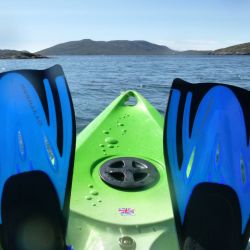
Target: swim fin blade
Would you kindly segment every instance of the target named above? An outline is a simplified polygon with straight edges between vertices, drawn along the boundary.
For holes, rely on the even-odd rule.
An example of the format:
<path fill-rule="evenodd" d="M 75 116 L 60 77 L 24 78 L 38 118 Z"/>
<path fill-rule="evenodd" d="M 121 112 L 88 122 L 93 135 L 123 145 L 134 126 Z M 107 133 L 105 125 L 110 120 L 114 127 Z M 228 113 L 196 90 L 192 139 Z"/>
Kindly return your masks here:
<path fill-rule="evenodd" d="M 181 249 L 190 250 L 241 250 L 246 248 L 250 232 L 250 147 L 249 143 L 250 135 L 250 92 L 235 86 L 212 83 L 191 84 L 180 79 L 175 79 L 171 88 L 165 120 L 164 137 L 164 150 L 169 183 L 179 242 Z"/>
<path fill-rule="evenodd" d="M 71 96 L 62 68 L 57 65 L 46 70 L 20 70 L 2 73 L 0 75 L 0 110 L 1 114 L 0 133 L 1 142 L 0 159 L 0 193 L 2 233 L 2 242 L 4 250 L 59 250 L 66 249 L 65 238 L 67 225 L 75 146 L 75 119 Z"/>

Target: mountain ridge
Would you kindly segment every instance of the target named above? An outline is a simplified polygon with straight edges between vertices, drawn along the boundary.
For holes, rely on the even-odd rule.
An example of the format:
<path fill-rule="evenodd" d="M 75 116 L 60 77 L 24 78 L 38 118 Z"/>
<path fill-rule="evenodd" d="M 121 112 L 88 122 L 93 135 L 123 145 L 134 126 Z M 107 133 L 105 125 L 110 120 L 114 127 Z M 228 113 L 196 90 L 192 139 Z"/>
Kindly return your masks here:
<path fill-rule="evenodd" d="M 164 45 L 160 45 L 156 44 L 143 40 L 122 40 L 100 41 L 96 41 L 89 39 L 81 39 L 83 40 L 65 42 L 53 46 L 39 51 L 37 53 L 48 56 L 59 55 L 177 55 L 181 54 L 190 55 L 207 55 L 211 53 L 211 50 L 190 50 L 182 51 L 174 50 Z"/>
<path fill-rule="evenodd" d="M 140 40 L 131 41 L 125 40 L 100 41 L 94 41 L 90 39 L 85 39 L 77 41 L 72 41 L 55 45 L 46 49 L 40 51 L 37 53 L 44 55 L 164 55 L 175 54 L 175 51 L 171 49 L 166 46 L 154 44 L 146 41 Z"/>

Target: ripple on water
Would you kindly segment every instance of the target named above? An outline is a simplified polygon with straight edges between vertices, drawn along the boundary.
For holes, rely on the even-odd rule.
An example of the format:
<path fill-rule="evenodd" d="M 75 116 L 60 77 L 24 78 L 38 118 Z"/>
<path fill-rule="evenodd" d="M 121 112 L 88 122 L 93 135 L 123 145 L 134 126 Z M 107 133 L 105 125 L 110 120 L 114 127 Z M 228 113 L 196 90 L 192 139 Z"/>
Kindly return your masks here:
<path fill-rule="evenodd" d="M 174 78 L 180 78 L 192 82 L 209 81 L 229 83 L 241 86 L 250 89 L 250 61 L 248 56 L 139 56 L 63 56 L 61 57 L 57 56 L 49 59 L 23 60 L 0 60 L 0 71 L 22 69 L 27 68 L 40 69 L 44 69 L 55 64 L 61 64 L 65 72 L 70 88 L 73 92 L 73 100 L 77 117 L 76 122 L 78 132 L 88 124 L 115 98 L 119 95 L 121 91 L 131 89 L 137 90 L 155 106 L 158 110 L 165 111 L 167 100 L 167 94 Z"/>

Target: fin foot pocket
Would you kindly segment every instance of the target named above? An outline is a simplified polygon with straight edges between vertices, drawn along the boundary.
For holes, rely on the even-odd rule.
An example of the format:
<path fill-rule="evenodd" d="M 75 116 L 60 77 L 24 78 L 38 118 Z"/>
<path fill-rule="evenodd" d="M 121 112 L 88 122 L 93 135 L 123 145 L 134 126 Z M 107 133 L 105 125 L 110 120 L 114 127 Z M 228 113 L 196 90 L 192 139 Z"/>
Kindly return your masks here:
<path fill-rule="evenodd" d="M 187 237 L 184 242 L 183 250 L 205 250 L 199 243 L 190 237 Z"/>
<path fill-rule="evenodd" d="M 59 226 L 57 224 L 54 219 L 48 218 L 44 215 L 35 214 L 35 215 L 26 217 L 22 217 L 22 219 L 15 225 L 16 229 L 16 232 L 14 232 L 15 238 L 15 242 L 9 243 L 8 245 L 12 244 L 14 246 L 9 249 L 32 250 L 63 250 L 64 248 L 63 236 Z M 50 222 L 53 221 L 53 223 Z"/>
<path fill-rule="evenodd" d="M 6 182 L 3 195 L 2 209 L 3 227 L 3 242 L 4 250 L 65 250 L 65 244 L 64 240 L 65 236 L 63 230 L 63 220 L 61 216 L 59 203 L 53 185 L 45 174 L 40 172 L 31 172 L 29 173 L 21 174 L 12 177 Z"/>
<path fill-rule="evenodd" d="M 233 250 L 242 249 L 241 224 L 241 215 L 238 198 L 233 189 L 229 187 L 217 184 L 204 183 L 195 187 L 189 201 L 186 211 L 183 228 L 185 232 L 184 250 Z"/>

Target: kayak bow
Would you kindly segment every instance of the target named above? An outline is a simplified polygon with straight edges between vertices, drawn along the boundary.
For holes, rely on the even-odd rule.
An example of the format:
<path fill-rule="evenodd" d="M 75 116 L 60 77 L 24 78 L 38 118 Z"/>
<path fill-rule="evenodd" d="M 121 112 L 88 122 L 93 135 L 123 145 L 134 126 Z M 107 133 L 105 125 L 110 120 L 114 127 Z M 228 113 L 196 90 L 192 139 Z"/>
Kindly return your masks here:
<path fill-rule="evenodd" d="M 68 243 L 74 246 L 74 249 L 89 250 L 141 249 L 146 250 L 178 249 L 177 240 L 169 191 L 166 187 L 167 179 L 164 162 L 162 143 L 163 131 L 163 118 L 155 108 L 139 94 L 133 91 L 123 93 L 116 99 L 93 121 L 77 136 L 77 142 L 71 199 L 68 235 Z"/>

